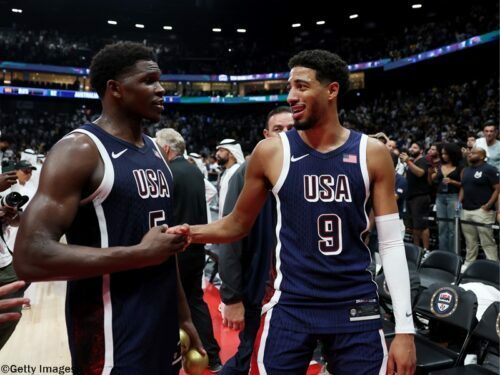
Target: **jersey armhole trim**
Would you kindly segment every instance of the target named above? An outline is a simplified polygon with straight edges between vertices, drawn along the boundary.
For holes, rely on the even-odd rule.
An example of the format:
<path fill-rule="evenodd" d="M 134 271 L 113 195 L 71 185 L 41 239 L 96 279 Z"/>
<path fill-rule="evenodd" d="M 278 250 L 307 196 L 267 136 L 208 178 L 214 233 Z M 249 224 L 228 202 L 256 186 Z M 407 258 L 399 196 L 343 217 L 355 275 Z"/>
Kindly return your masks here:
<path fill-rule="evenodd" d="M 285 181 L 287 177 L 289 171 L 290 165 L 290 144 L 285 132 L 279 134 L 283 148 L 283 159 L 282 163 L 281 172 L 275 186 L 272 188 L 272 192 L 276 194 L 279 192 Z"/>
<path fill-rule="evenodd" d="M 368 136 L 364 134 L 362 134 L 360 141 L 359 151 L 360 161 L 360 166 L 363 179 L 365 187 L 366 197 L 369 198 L 370 194 L 370 181 L 367 163 L 367 146 Z"/>
<path fill-rule="evenodd" d="M 77 129 L 70 133 L 81 133 L 86 135 L 93 141 L 97 148 L 104 165 L 104 172 L 102 180 L 100 184 L 96 190 L 91 194 L 88 197 L 84 198 L 80 201 L 80 205 L 84 205 L 90 202 L 94 202 L 101 205 L 111 192 L 114 182 L 114 169 L 113 164 L 105 147 L 96 135 L 84 129 Z"/>

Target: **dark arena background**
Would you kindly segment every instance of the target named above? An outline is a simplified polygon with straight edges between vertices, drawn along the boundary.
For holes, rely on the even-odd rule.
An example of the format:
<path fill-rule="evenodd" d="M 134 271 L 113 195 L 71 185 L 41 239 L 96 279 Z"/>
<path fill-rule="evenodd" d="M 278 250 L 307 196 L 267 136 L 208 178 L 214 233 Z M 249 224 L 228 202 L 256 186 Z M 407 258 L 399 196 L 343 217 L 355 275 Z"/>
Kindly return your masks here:
<path fill-rule="evenodd" d="M 92 58 L 105 45 L 121 41 L 134 41 L 151 47 L 157 55 L 164 95 L 164 110 L 159 123 L 144 122 L 144 132 L 153 138 L 159 129 L 174 128 L 186 141 L 187 154 L 201 154 L 201 166 L 211 184 L 217 188 L 222 170 L 216 163 L 216 146 L 225 138 L 235 139 L 247 157 L 262 138 L 268 112 L 279 106 L 287 106 L 289 59 L 301 50 L 324 49 L 338 54 L 349 64 L 350 90 L 338 100 L 341 125 L 377 138 L 399 157 L 418 143 L 429 166 L 428 195 L 431 203 L 424 218 L 430 231 L 427 243 L 416 240 L 406 203 L 400 201 L 406 253 L 410 271 L 418 374 L 498 374 L 499 301 L 500 297 L 498 249 L 500 212 L 497 200 L 490 209 L 496 212 L 494 222 L 465 221 L 460 208 L 441 209 L 441 183 L 431 177 L 443 167 L 442 153 L 450 144 L 461 151 L 458 169 L 470 167 L 468 158 L 474 146 L 489 145 L 487 163 L 498 169 L 500 157 L 498 133 L 499 105 L 499 10 L 497 1 L 401 0 L 334 2 L 330 1 L 240 0 L 156 0 L 134 1 L 0 0 L 0 153 L 4 170 L 23 161 L 37 168 L 21 192 L 31 197 L 35 193 L 45 157 L 62 137 L 83 124 L 99 118 L 102 104 L 90 84 L 89 69 Z M 18 326 L 0 353 L 1 373 L 22 373 L 32 366 L 32 373 L 72 373 L 64 313 L 65 281 L 33 282 L 24 293 L 32 302 L 24 306 Z M 204 297 L 210 311 L 215 338 L 220 346 L 220 364 L 224 364 L 235 352 L 239 343 L 238 332 L 222 325 L 217 246 L 207 244 L 203 282 Z M 378 252 L 376 231 L 372 231 L 365 240 L 372 254 L 386 341 L 390 343 L 394 334 L 394 316 Z M 458 293 L 456 310 L 445 318 L 428 307 L 436 297 L 428 294 L 437 283 Z M 319 345 L 306 374 L 330 374 Z M 477 232 L 477 257 L 468 262 L 468 241 L 462 228 L 467 225 Z M 484 251 L 483 232 L 493 237 L 496 259 Z M 4 237 L 12 248 L 16 231 L 2 221 Z M 405 180 L 409 170 L 399 158 L 396 172 Z M 216 198 L 209 204 L 209 215 L 216 219 L 219 203 Z M 212 374 L 221 369 L 217 360 L 210 358 Z M 485 130 L 488 125 L 494 129 L 494 138 L 487 140 Z M 444 241 L 444 230 L 453 232 L 453 239 Z M 0 254 L 8 248 L 0 240 Z M 477 296 L 472 303 L 469 294 Z"/>

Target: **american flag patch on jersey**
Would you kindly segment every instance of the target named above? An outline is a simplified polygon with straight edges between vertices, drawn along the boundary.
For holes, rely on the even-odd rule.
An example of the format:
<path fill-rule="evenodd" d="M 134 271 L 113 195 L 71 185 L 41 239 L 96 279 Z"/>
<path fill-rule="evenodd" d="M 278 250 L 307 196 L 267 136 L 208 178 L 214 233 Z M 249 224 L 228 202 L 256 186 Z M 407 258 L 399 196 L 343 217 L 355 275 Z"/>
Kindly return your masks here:
<path fill-rule="evenodd" d="M 357 163 L 357 155 L 353 154 L 343 154 L 343 162 L 348 163 Z"/>

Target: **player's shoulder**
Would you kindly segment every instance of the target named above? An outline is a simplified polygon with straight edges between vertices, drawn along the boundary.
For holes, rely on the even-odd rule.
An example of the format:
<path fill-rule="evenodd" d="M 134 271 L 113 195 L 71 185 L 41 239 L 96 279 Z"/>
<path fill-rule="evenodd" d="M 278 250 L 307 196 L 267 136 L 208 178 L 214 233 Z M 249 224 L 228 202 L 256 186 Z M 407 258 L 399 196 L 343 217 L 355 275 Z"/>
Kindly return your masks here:
<path fill-rule="evenodd" d="M 252 154 L 252 157 L 256 155 L 260 157 L 272 156 L 281 151 L 282 145 L 280 137 L 270 137 L 260 141 L 256 146 Z"/>
<path fill-rule="evenodd" d="M 387 148 L 383 143 L 376 139 L 369 136 L 365 135 L 367 138 L 367 152 L 372 152 L 379 153 L 388 152 Z"/>
<path fill-rule="evenodd" d="M 74 169 L 82 168 L 83 169 L 91 169 L 95 167 L 99 159 L 99 153 L 95 144 L 91 138 L 85 134 L 76 132 L 73 132 L 68 134 L 58 141 L 51 149 L 48 154 L 46 162 L 44 164 L 44 170 L 48 166 L 54 166 L 61 170 L 66 166 L 68 171 Z"/>
<path fill-rule="evenodd" d="M 378 176 L 384 176 L 388 173 L 393 174 L 394 172 L 393 163 L 388 148 L 381 142 L 376 139 L 367 136 L 366 158 L 368 171 L 371 179 L 378 179 L 377 175 Z"/>
<path fill-rule="evenodd" d="M 387 147 L 383 143 L 376 139 L 367 136 L 367 145 L 366 150 L 367 160 L 369 164 L 373 164 L 377 165 L 381 161 L 390 158 L 390 153 Z"/>
<path fill-rule="evenodd" d="M 82 153 L 91 152 L 96 150 L 96 146 L 94 142 L 87 134 L 78 132 L 71 132 L 59 140 L 53 147 L 49 153 L 57 152 L 61 153 L 63 152 Z"/>

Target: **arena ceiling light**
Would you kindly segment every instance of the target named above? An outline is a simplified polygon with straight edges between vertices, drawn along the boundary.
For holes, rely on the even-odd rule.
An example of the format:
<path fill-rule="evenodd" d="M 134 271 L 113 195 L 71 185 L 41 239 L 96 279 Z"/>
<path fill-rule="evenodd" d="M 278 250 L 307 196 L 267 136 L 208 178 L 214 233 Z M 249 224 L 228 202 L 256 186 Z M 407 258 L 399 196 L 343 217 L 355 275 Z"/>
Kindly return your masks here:
<path fill-rule="evenodd" d="M 236 31 L 239 33 L 246 33 L 247 30 L 242 28 L 238 28 Z"/>
<path fill-rule="evenodd" d="M 417 4 L 413 4 L 412 7 L 414 9 L 418 9 L 422 8 L 422 4 L 416 3 Z"/>
<path fill-rule="evenodd" d="M 21 13 L 24 11 L 22 10 L 23 9 L 13 8 L 10 10 L 14 13 Z"/>
<path fill-rule="evenodd" d="M 166 30 L 171 30 L 174 28 L 171 26 L 163 26 L 163 29 Z"/>
<path fill-rule="evenodd" d="M 349 19 L 355 19 L 359 17 L 359 15 L 357 14 L 351 14 L 349 17 Z"/>
<path fill-rule="evenodd" d="M 293 25 L 292 23 L 292 28 L 296 28 L 301 27 L 301 24 L 299 23 L 294 23 Z"/>
<path fill-rule="evenodd" d="M 107 23 L 111 25 L 117 25 L 117 21 L 113 20 L 108 20 Z"/>
<path fill-rule="evenodd" d="M 135 27 L 138 28 L 143 29 L 145 27 L 144 24 L 135 24 Z"/>
<path fill-rule="evenodd" d="M 215 32 L 220 32 L 223 30 L 220 28 L 213 28 L 212 31 Z"/>
<path fill-rule="evenodd" d="M 319 20 L 321 21 L 317 21 L 316 24 L 319 25 L 323 25 L 327 22 L 323 20 Z"/>

